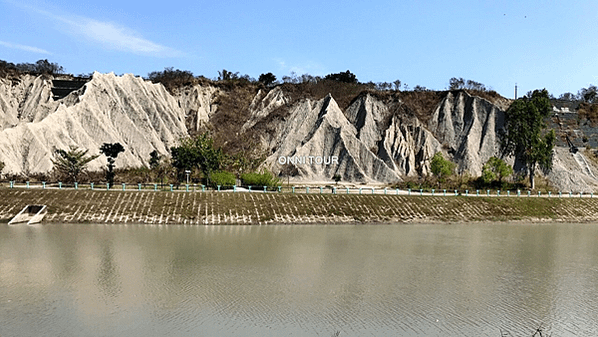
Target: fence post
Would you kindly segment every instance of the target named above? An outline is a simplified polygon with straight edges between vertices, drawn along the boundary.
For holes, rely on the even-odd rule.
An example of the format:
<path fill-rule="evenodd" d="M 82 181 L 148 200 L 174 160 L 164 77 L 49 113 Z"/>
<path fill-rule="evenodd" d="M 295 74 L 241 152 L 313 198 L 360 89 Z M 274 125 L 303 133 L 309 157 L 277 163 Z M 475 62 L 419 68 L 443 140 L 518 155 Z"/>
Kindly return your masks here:
<path fill-rule="evenodd" d="M 106 183 L 106 189 L 109 190 L 110 188 L 110 184 L 108 183 Z"/>
<path fill-rule="evenodd" d="M 233 193 L 236 193 L 236 187 L 237 189 L 236 185 L 233 185 Z"/>
<path fill-rule="evenodd" d="M 432 196 L 434 196 L 435 189 L 433 189 L 431 190 Z"/>
<path fill-rule="evenodd" d="M 359 194 L 362 194 L 362 188 L 359 188 Z"/>
<path fill-rule="evenodd" d="M 282 186 L 278 186 L 278 192 L 281 193 L 281 190 Z"/>
<path fill-rule="evenodd" d="M 90 189 L 93 190 L 94 188 L 94 184 L 92 181 L 90 184 Z"/>
<path fill-rule="evenodd" d="M 77 191 L 78 188 L 78 182 L 74 182 L 74 186 Z"/>
<path fill-rule="evenodd" d="M 293 186 L 292 188 L 292 192 L 294 195 L 295 191 L 295 186 Z"/>
<path fill-rule="evenodd" d="M 42 182 L 43 188 L 44 190 L 46 187 L 46 182 L 44 181 Z"/>
<path fill-rule="evenodd" d="M 408 195 L 411 195 L 411 190 L 409 187 L 408 191 Z"/>
<path fill-rule="evenodd" d="M 125 191 L 126 187 L 126 184 L 124 183 L 122 183 L 122 191 Z"/>
<path fill-rule="evenodd" d="M 62 189 L 62 182 L 59 182 L 59 189 Z"/>
<path fill-rule="evenodd" d="M 466 196 L 468 196 L 468 190 L 464 191 L 466 192 Z"/>
<path fill-rule="evenodd" d="M 423 194 L 423 189 L 420 188 L 420 196 L 424 195 Z"/>
<path fill-rule="evenodd" d="M 158 184 L 154 183 L 154 191 L 157 191 L 157 185 Z"/>
<path fill-rule="evenodd" d="M 29 189 L 30 187 L 30 183 L 28 180 L 26 183 L 26 188 Z"/>
<path fill-rule="evenodd" d="M 141 191 L 141 183 L 138 183 L 138 191 Z"/>
<path fill-rule="evenodd" d="M 186 192 L 189 192 L 189 184 L 184 185 L 186 186 Z"/>
<path fill-rule="evenodd" d="M 10 187 L 11 189 L 14 188 L 14 181 L 10 181 Z"/>
<path fill-rule="evenodd" d="M 170 186 L 170 192 L 173 192 L 173 184 L 169 184 Z"/>
<path fill-rule="evenodd" d="M 384 191 L 385 196 L 387 193 L 387 189 L 385 186 Z"/>

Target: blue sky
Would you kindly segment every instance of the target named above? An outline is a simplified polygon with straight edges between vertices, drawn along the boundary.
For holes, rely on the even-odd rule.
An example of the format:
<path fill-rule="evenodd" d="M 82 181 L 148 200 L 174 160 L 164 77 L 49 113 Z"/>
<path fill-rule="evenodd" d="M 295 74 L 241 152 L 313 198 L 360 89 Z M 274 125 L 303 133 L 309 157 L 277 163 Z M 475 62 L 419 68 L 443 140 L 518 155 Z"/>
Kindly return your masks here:
<path fill-rule="evenodd" d="M 213 78 L 223 69 L 258 78 L 261 73 L 273 72 L 279 79 L 291 73 L 321 75 L 349 70 L 362 82 L 391 82 L 398 79 L 412 87 L 419 85 L 438 90 L 445 90 L 451 77 L 461 77 L 483 83 L 507 97 L 512 97 L 514 85 L 518 83 L 520 94 L 536 88 L 546 88 L 556 96 L 598 83 L 598 1 L 506 1 L 484 0 L 460 1 L 294 1 L 187 1 L 133 2 L 108 0 L 99 2 L 27 0 L 0 0 L 0 59 L 16 63 L 47 59 L 63 66 L 67 72 L 75 74 L 97 71 L 146 75 L 152 71 L 172 67 Z"/>

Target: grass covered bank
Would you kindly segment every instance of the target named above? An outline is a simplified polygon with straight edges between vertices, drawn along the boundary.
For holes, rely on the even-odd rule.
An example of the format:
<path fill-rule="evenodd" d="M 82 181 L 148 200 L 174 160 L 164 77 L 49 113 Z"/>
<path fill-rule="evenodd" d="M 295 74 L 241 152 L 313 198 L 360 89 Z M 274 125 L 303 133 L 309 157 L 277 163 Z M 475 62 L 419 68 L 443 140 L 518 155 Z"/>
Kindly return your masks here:
<path fill-rule="evenodd" d="M 566 221 L 575 222 L 598 221 L 598 198 L 517 197 L 436 196 L 315 194 L 203 192 L 125 191 L 34 189 L 16 189 L 0 188 L 0 222 L 6 223 L 27 204 L 46 204 L 49 210 L 43 222 L 70 223 L 136 223 L 159 224 L 259 224 L 282 223 L 359 223 L 382 222 L 456 222 L 479 221 Z"/>

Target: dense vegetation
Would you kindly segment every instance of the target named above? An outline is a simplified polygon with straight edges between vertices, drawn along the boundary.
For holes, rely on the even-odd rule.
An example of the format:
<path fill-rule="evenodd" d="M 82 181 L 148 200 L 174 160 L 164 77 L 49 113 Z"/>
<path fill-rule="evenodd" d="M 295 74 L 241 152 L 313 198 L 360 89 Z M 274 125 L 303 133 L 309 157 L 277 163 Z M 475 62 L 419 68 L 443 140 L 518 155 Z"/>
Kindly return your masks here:
<path fill-rule="evenodd" d="M 34 63 L 20 63 L 14 64 L 0 59 L 0 77 L 12 77 L 17 76 L 21 74 L 44 75 L 55 75 L 64 73 L 64 68 L 56 63 L 49 62 L 47 59 L 39 60 Z"/>

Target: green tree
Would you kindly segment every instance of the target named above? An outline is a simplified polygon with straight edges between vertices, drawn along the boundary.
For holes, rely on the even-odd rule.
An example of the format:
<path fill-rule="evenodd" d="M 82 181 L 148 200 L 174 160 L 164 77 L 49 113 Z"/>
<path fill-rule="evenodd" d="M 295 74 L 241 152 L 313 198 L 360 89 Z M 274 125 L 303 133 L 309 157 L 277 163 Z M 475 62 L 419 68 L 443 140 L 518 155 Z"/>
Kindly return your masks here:
<path fill-rule="evenodd" d="M 160 165 L 161 156 L 157 150 L 155 150 L 150 153 L 150 159 L 149 161 L 150 169 L 154 170 L 155 169 Z"/>
<path fill-rule="evenodd" d="M 258 81 L 262 83 L 266 86 L 270 86 L 275 83 L 277 79 L 275 75 L 270 72 L 269 73 L 263 74 L 260 75 Z"/>
<path fill-rule="evenodd" d="M 87 164 L 98 157 L 100 155 L 86 156 L 89 150 L 78 149 L 72 145 L 68 151 L 60 149 L 54 151 L 55 155 L 56 155 L 52 162 L 57 173 L 68 182 L 77 182 L 80 175 L 85 173 Z"/>
<path fill-rule="evenodd" d="M 359 83 L 356 77 L 356 75 L 347 70 L 346 72 L 342 72 L 330 74 L 326 75 L 324 79 L 347 83 Z"/>
<path fill-rule="evenodd" d="M 125 151 L 123 147 L 120 143 L 104 143 L 100 148 L 100 152 L 107 157 L 107 162 L 106 180 L 109 185 L 113 187 L 114 181 L 114 166 L 115 160 L 120 153 Z"/>
<path fill-rule="evenodd" d="M 156 183 L 158 181 L 162 184 L 164 183 L 164 179 L 168 172 L 171 167 L 167 161 L 156 149 L 150 153 L 150 158 L 149 162 L 150 168 L 152 175 L 155 179 Z"/>
<path fill-rule="evenodd" d="M 484 182 L 488 184 L 497 181 L 502 187 L 502 178 L 510 176 L 513 172 L 512 167 L 505 163 L 501 158 L 491 157 L 484 165 L 482 169 L 482 178 Z"/>
<path fill-rule="evenodd" d="M 395 88 L 395 90 L 398 90 L 396 91 L 400 90 L 401 86 L 401 81 L 397 79 L 397 81 L 396 79 L 393 83 Z"/>
<path fill-rule="evenodd" d="M 172 164 L 177 170 L 177 176 L 180 180 L 184 174 L 184 170 L 191 170 L 195 168 L 201 170 L 209 185 L 211 173 L 215 171 L 220 170 L 225 160 L 225 156 L 220 148 L 215 148 L 213 138 L 207 133 L 200 134 L 194 138 L 181 139 L 181 146 L 171 148 Z"/>
<path fill-rule="evenodd" d="M 217 80 L 220 81 L 227 81 L 234 80 L 239 78 L 239 72 L 234 73 L 225 69 L 221 70 L 223 71 L 218 71 L 219 76 L 218 76 Z"/>
<path fill-rule="evenodd" d="M 527 95 L 520 98 L 513 102 L 505 114 L 505 128 L 500 134 L 500 144 L 502 156 L 507 156 L 514 155 L 517 161 L 523 164 L 526 177 L 528 174 L 530 181 L 531 189 L 535 189 L 535 172 L 537 165 L 546 175 L 552 168 L 553 154 L 556 138 L 554 130 L 549 132 L 545 132 L 546 125 L 544 119 L 549 116 L 552 106 L 549 99 L 549 95 L 547 89 L 535 90 Z"/>
<path fill-rule="evenodd" d="M 444 158 L 441 152 L 437 152 L 433 157 L 431 163 L 431 171 L 437 178 L 439 182 L 445 181 L 446 177 L 450 176 L 454 172 L 455 164 Z"/>

